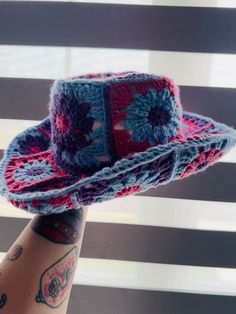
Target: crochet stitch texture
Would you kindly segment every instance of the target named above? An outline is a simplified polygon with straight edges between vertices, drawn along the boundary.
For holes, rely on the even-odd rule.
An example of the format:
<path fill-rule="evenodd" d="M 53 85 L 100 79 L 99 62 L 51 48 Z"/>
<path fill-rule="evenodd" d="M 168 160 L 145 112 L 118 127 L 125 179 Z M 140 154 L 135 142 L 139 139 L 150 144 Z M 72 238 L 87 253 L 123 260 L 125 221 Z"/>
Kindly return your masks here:
<path fill-rule="evenodd" d="M 31 212 L 43 214 L 62 212 L 72 208 L 138 193 L 171 181 L 182 179 L 205 170 L 216 162 L 236 144 L 236 130 L 202 115 L 184 111 L 180 100 L 179 89 L 172 80 L 167 77 L 135 72 L 123 72 L 117 73 L 107 72 L 105 73 L 93 73 L 55 82 L 51 90 L 49 107 L 50 115 L 38 125 L 27 130 L 16 137 L 9 146 L 0 165 L 0 192 L 16 206 Z"/>

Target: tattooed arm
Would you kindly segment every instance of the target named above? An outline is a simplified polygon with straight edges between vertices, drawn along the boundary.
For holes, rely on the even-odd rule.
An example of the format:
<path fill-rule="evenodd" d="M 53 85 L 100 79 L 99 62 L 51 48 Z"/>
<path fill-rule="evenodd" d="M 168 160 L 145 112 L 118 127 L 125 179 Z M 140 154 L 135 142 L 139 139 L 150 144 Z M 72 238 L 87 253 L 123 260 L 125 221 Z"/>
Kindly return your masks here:
<path fill-rule="evenodd" d="M 81 247 L 87 212 L 87 208 L 72 210 L 59 214 L 36 216 L 30 222 L 16 241 L 12 246 L 6 255 L 0 266 L 0 314 L 48 314 L 52 313 L 59 314 L 65 314 L 67 309 L 70 294 L 73 280 Z"/>

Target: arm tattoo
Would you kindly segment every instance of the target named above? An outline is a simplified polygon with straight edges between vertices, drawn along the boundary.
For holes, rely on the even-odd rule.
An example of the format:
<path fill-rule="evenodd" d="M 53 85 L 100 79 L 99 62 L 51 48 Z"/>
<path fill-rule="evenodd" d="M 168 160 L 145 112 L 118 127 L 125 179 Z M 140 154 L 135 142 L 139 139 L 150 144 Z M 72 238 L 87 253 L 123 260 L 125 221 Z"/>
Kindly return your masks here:
<path fill-rule="evenodd" d="M 6 294 L 2 294 L 1 296 L 0 294 L 0 309 L 3 308 L 6 302 L 7 296 L 6 298 Z"/>
<path fill-rule="evenodd" d="M 83 213 L 83 209 L 82 208 L 78 209 L 74 209 L 58 214 L 48 214 L 34 217 L 32 221 L 31 227 L 33 231 L 47 239 L 51 241 L 56 243 L 67 244 L 73 244 L 77 242 L 81 235 L 82 229 Z"/>
<path fill-rule="evenodd" d="M 37 303 L 43 303 L 47 305 L 52 308 L 56 308 L 60 306 L 69 294 L 69 292 L 73 282 L 74 275 L 76 268 L 76 264 L 77 260 L 78 252 L 77 246 L 74 246 L 70 251 L 55 263 L 48 268 L 44 271 L 40 278 L 39 290 L 37 295 L 35 299 Z"/>
<path fill-rule="evenodd" d="M 4 261 L 13 261 L 19 258 L 23 251 L 23 246 L 16 244 L 15 245 L 11 247 L 9 251 L 6 255 Z"/>
<path fill-rule="evenodd" d="M 7 254 L 6 254 L 4 259 L 3 262 L 6 261 L 14 261 L 19 258 L 23 251 L 23 247 L 21 245 L 17 244 L 16 244 L 12 246 Z M 1 293 L 3 294 L 0 294 L 0 309 L 4 307 L 6 303 L 7 297 L 5 293 Z M 2 274 L 2 269 L 0 269 L 0 277 Z"/>

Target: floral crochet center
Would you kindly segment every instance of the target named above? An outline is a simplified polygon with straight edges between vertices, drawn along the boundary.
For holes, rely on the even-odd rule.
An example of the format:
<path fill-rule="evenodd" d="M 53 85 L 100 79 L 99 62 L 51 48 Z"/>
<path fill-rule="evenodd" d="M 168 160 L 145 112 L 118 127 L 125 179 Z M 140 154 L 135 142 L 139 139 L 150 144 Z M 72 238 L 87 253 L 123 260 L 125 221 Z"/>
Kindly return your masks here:
<path fill-rule="evenodd" d="M 0 193 L 4 195 L 16 206 L 35 213 L 58 213 L 77 207 L 145 191 L 149 188 L 187 177 L 204 170 L 214 163 L 236 143 L 236 134 L 235 130 L 213 120 L 194 113 L 183 111 L 179 96 L 179 90 L 172 80 L 166 77 L 143 73 L 126 72 L 122 73 L 113 73 L 91 74 L 70 79 L 56 81 L 51 90 L 49 116 L 38 125 L 27 130 L 16 137 L 10 145 L 0 167 Z"/>
<path fill-rule="evenodd" d="M 152 145 L 161 144 L 166 144 L 170 139 L 178 134 L 177 130 L 180 126 L 180 118 L 182 113 L 181 109 L 177 108 L 175 98 L 171 96 L 169 90 L 165 89 L 158 92 L 158 91 L 151 89 L 144 95 L 139 94 L 134 96 L 134 101 L 126 110 L 127 116 L 124 122 L 125 128 L 131 132 L 131 137 L 133 141 L 138 142 L 146 141 Z"/>

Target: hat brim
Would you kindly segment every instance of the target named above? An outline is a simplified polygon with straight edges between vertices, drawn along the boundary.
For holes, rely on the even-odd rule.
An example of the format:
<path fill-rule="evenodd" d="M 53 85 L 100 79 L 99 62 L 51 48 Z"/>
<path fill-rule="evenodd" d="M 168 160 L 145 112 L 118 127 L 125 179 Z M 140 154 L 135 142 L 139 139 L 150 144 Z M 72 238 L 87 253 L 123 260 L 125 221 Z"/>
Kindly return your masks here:
<path fill-rule="evenodd" d="M 144 191 L 151 187 L 155 187 L 162 184 L 166 184 L 171 181 L 181 179 L 204 170 L 215 163 L 236 144 L 236 130 L 202 115 L 184 111 L 182 120 L 184 141 L 177 139 L 164 145 L 158 145 L 115 162 L 112 166 L 104 168 L 87 177 L 83 174 L 78 173 L 76 177 L 66 173 L 58 167 L 54 160 L 51 142 L 50 121 L 49 117 L 37 125 L 16 136 L 14 140 L 10 143 L 0 164 L 0 193 L 18 207 L 34 213 L 52 213 L 61 212 L 76 207 Z"/>

